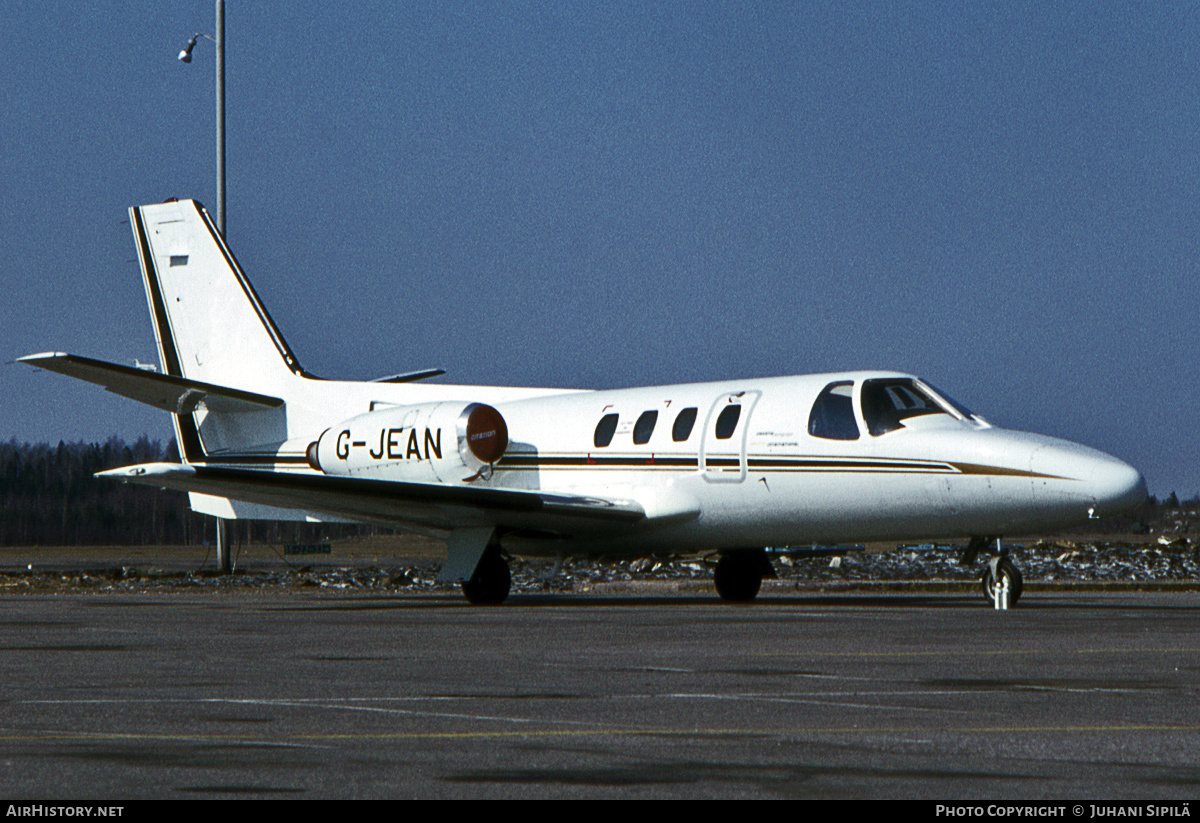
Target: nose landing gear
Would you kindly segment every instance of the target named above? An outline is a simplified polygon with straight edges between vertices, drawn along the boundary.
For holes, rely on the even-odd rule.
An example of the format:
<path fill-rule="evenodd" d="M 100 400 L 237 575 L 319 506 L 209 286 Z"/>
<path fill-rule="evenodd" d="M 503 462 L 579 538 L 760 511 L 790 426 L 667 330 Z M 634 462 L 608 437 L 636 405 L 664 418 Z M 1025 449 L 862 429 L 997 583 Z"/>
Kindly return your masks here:
<path fill-rule="evenodd" d="M 980 552 L 985 549 L 988 543 L 994 540 L 997 554 L 985 567 L 981 582 L 984 593 L 990 604 L 997 604 L 998 589 L 1008 587 L 1007 606 L 1015 606 L 1023 591 L 1023 580 L 1020 570 L 1001 544 L 1001 538 L 973 537 L 963 553 L 959 564 L 972 565 Z"/>
<path fill-rule="evenodd" d="M 1021 573 L 1016 565 L 1007 554 L 1002 554 L 991 561 L 985 568 L 982 579 L 983 590 L 990 603 L 996 603 L 1000 587 L 1007 587 L 1008 593 L 1007 599 L 1009 607 L 1016 605 L 1023 591 L 1023 581 Z"/>

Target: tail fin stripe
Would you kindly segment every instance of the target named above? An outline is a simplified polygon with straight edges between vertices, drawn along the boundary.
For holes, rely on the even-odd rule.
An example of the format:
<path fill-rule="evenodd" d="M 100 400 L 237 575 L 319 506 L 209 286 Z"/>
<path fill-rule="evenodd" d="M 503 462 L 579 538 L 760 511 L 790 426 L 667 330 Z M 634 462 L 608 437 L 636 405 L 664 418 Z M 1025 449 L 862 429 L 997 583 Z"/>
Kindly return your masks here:
<path fill-rule="evenodd" d="M 215 243 L 221 251 L 230 269 L 234 274 L 248 300 L 258 315 L 260 321 L 275 345 L 284 361 L 293 373 L 307 375 L 303 369 L 254 289 L 206 211 L 199 203 L 193 203 Z"/>
<path fill-rule="evenodd" d="M 134 207 L 131 211 L 136 232 L 141 266 L 149 300 L 154 327 L 165 372 L 170 375 L 183 377 L 177 346 L 167 313 L 142 214 L 140 208 Z M 172 414 L 183 463 L 203 462 L 207 456 L 193 414 Z"/>
<path fill-rule="evenodd" d="M 184 415 L 173 414 L 177 436 L 177 441 L 181 446 L 183 463 L 191 463 L 204 462 L 207 458 L 207 453 L 203 445 L 193 413 Z"/>
<path fill-rule="evenodd" d="M 177 348 L 172 333 L 171 327 L 162 295 L 159 281 L 140 208 L 135 207 L 130 210 L 133 215 L 143 276 L 150 296 L 151 312 L 165 372 L 170 375 L 182 377 L 183 375 Z"/>

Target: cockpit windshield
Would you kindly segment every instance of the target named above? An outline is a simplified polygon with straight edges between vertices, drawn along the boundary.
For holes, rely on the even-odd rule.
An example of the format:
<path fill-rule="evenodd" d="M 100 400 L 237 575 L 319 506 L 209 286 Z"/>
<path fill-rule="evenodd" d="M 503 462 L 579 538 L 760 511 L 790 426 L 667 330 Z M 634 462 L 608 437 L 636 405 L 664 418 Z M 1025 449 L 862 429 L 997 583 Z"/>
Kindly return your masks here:
<path fill-rule="evenodd" d="M 906 378 L 887 378 L 864 380 L 861 396 L 863 418 L 871 435 L 878 436 L 903 427 L 902 421 L 915 416 L 950 413 L 914 380 Z"/>
<path fill-rule="evenodd" d="M 871 436 L 879 436 L 903 427 L 906 419 L 926 415 L 944 415 L 986 427 L 988 422 L 926 382 L 904 377 L 866 379 L 862 384 L 860 398 L 862 417 Z M 808 422 L 808 433 L 815 437 L 836 440 L 854 440 L 859 438 L 860 432 L 854 409 L 854 380 L 843 380 L 828 384 L 813 403 Z"/>
<path fill-rule="evenodd" d="M 934 392 L 939 398 L 949 405 L 956 411 L 966 419 L 979 421 L 982 419 L 966 407 L 926 380 L 923 380 L 924 385 Z"/>

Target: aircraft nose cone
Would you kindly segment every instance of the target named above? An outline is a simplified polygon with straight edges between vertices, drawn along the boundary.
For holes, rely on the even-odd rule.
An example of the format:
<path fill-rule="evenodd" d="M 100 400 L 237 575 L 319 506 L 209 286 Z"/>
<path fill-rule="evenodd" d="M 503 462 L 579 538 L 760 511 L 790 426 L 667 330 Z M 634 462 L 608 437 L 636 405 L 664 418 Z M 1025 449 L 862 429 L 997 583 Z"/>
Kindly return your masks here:
<path fill-rule="evenodd" d="M 1036 450 L 1031 459 L 1031 470 L 1042 477 L 1034 480 L 1034 498 L 1039 505 L 1055 507 L 1071 505 L 1070 501 L 1084 501 L 1094 516 L 1108 516 L 1123 513 L 1141 504 L 1147 498 L 1147 489 L 1144 477 L 1137 469 L 1114 457 L 1092 449 L 1065 442 L 1061 445 L 1044 446 Z"/>
<path fill-rule="evenodd" d="M 1119 514 L 1134 508 L 1144 502 L 1148 496 L 1147 486 L 1143 475 L 1133 467 L 1111 457 L 1108 465 L 1098 469 L 1088 482 L 1090 489 L 1096 500 L 1096 514 L 1101 515 Z"/>

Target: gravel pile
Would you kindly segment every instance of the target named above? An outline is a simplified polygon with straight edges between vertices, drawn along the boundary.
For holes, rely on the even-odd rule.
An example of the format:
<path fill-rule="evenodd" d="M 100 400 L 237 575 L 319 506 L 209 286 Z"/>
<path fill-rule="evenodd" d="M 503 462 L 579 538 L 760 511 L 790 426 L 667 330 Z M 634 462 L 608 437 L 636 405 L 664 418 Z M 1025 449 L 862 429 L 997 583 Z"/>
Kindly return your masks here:
<path fill-rule="evenodd" d="M 1039 541 L 1034 544 L 1012 548 L 1011 554 L 1026 581 L 1121 581 L 1200 580 L 1200 550 L 1186 539 L 1146 545 L 1120 542 L 1096 543 L 1079 543 L 1072 541 Z M 782 576 L 826 580 L 863 580 L 964 581 L 978 579 L 987 556 L 981 558 L 970 568 L 958 564 L 959 550 L 948 547 L 916 546 L 879 554 L 851 553 L 839 558 L 783 559 L 776 565 Z"/>
<path fill-rule="evenodd" d="M 1200 581 L 1200 542 L 1181 538 L 1162 538 L 1154 544 L 1119 542 L 1089 543 L 1066 540 L 1042 541 L 1024 546 L 1010 545 L 1012 555 L 1027 582 L 1103 582 Z M 779 579 L 798 583 L 857 582 L 978 582 L 988 557 L 981 556 L 974 565 L 965 568 L 958 563 L 961 547 L 923 545 L 902 547 L 890 552 L 853 551 L 817 556 L 779 552 L 772 556 Z M 704 581 L 712 578 L 712 564 L 704 561 L 662 561 L 644 559 L 603 564 L 584 561 L 566 563 L 558 576 L 572 585 L 556 585 L 552 588 L 580 589 L 603 583 L 652 579 Z M 514 582 L 524 584 L 520 574 L 514 570 Z"/>
<path fill-rule="evenodd" d="M 429 564 L 398 568 L 310 566 L 237 570 L 233 575 L 219 575 L 212 571 L 166 572 L 125 567 L 96 570 L 40 570 L 0 573 L 0 592 L 128 592 L 276 588 L 377 592 L 457 591 L 457 586 L 436 584 L 437 565 Z M 1200 581 L 1200 540 L 1163 536 L 1153 543 L 1046 541 L 1011 548 L 1026 583 L 1047 582 L 1135 583 Z M 976 582 L 982 573 L 984 558 L 966 569 L 958 564 L 960 549 L 946 546 L 904 546 L 889 552 L 852 551 L 817 556 L 779 551 L 771 555 L 780 580 L 819 585 L 834 582 Z M 697 589 L 711 584 L 713 568 L 711 559 L 667 560 L 644 558 L 631 561 L 568 560 L 557 570 L 548 562 L 512 560 L 513 592 L 553 592 L 586 591 L 612 583 L 647 581 L 695 582 Z"/>

